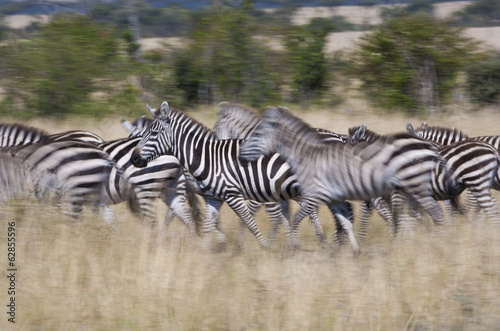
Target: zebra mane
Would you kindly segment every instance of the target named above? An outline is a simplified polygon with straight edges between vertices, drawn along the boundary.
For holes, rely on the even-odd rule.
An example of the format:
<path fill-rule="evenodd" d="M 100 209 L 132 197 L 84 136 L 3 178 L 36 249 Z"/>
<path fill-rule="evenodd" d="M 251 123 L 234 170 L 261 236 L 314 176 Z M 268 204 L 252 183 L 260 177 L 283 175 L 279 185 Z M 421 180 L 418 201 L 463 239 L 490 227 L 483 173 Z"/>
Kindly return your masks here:
<path fill-rule="evenodd" d="M 161 114 L 158 118 L 164 121 L 168 121 L 172 124 L 175 122 L 181 123 L 182 122 L 188 121 L 191 123 L 190 128 L 203 131 L 209 133 L 214 138 L 216 138 L 216 134 L 212 130 L 202 123 L 180 110 L 173 108 L 167 108 L 166 112 Z M 166 102 L 165 101 L 162 105 L 163 108 Z"/>
<path fill-rule="evenodd" d="M 247 139 L 257 126 L 262 123 L 261 117 L 251 108 L 243 105 L 226 102 L 219 103 L 220 110 L 219 113 L 219 118 L 215 125 L 213 130 L 219 139 Z"/>
<path fill-rule="evenodd" d="M 450 143 L 468 139 L 468 135 L 464 133 L 456 128 L 453 129 L 439 126 L 430 126 L 424 122 L 420 127 L 415 129 L 408 122 L 407 127 L 407 131 L 416 135 L 424 139 L 429 140 L 436 142 L 440 144 L 448 144 Z"/>
<path fill-rule="evenodd" d="M 367 142 L 371 142 L 381 138 L 381 135 L 371 130 L 367 129 L 365 125 L 363 123 L 362 125 L 354 127 L 349 128 L 348 131 L 348 140 L 350 143 Z"/>

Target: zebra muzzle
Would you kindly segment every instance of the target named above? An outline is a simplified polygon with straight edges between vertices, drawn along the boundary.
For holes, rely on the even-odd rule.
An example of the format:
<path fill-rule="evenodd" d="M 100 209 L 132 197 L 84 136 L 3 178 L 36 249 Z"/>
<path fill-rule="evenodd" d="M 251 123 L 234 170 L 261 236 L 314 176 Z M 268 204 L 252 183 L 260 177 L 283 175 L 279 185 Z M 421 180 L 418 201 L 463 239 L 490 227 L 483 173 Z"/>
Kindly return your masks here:
<path fill-rule="evenodd" d="M 137 148 L 133 150 L 130 161 L 136 167 L 137 167 L 141 168 L 146 167 L 148 162 L 140 155 L 140 149 Z"/>

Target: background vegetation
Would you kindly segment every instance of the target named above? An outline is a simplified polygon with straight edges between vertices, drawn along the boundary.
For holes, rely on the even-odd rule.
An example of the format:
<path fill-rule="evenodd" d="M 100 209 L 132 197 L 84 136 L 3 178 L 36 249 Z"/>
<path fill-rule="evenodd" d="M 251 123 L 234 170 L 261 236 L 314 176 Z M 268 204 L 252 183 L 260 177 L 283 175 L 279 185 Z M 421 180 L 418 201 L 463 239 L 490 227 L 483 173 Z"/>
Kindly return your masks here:
<path fill-rule="evenodd" d="M 498 104 L 498 76 L 499 56 L 464 38 L 461 27 L 477 25 L 496 25 L 500 12 L 497 1 L 477 0 L 447 21 L 432 17 L 433 1 L 421 0 L 411 2 L 405 7 L 392 7 L 384 11 L 382 24 L 368 27 L 371 32 L 352 53 L 324 53 L 328 33 L 362 28 L 334 15 L 330 18 L 317 18 L 305 25 L 293 25 L 290 20 L 296 3 L 275 1 L 277 8 L 272 12 L 259 10 L 260 2 L 246 1 L 215 1 L 205 6 L 175 2 L 160 6 L 153 2 L 131 2 L 139 23 L 139 32 L 131 23 L 131 9 L 120 2 L 91 2 L 57 11 L 48 25 L 35 24 L 21 31 L 2 30 L 0 46 L 0 84 L 5 91 L 0 107 L 0 112 L 9 114 L 14 108 L 25 116 L 41 115 L 90 114 L 94 116 L 112 110 L 127 114 L 147 102 L 153 103 L 165 99 L 173 100 L 179 107 L 217 103 L 224 100 L 246 103 L 257 107 L 279 103 L 322 104 L 342 101 L 347 89 L 354 88 L 365 94 L 378 109 L 396 109 L 408 112 L 438 112 L 454 101 L 450 97 L 458 93 L 475 105 Z M 182 38 L 180 43 L 135 56 L 139 41 L 133 37 L 139 33 L 143 37 L 168 36 Z M 26 11 L 29 6 L 24 2 L 5 5 L 0 8 L 6 14 Z"/>

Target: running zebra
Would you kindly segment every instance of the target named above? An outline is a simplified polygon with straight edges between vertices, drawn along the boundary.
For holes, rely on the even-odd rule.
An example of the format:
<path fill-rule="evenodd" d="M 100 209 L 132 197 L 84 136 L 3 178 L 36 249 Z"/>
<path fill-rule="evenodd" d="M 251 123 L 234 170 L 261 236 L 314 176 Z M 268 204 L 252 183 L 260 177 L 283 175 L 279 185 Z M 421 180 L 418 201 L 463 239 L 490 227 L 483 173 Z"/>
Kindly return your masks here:
<path fill-rule="evenodd" d="M 240 163 L 239 158 L 240 145 L 243 141 L 233 139 L 221 140 L 210 130 L 200 123 L 178 110 L 170 109 L 167 102 L 163 102 L 159 110 L 152 113 L 155 119 L 151 126 L 149 131 L 144 134 L 142 139 L 132 156 L 132 163 L 137 166 L 146 166 L 148 162 L 170 151 L 176 156 L 187 171 L 192 174 L 196 182 L 206 198 L 207 204 L 212 206 L 214 213 L 207 216 L 203 229 L 204 234 L 215 232 L 220 243 L 225 243 L 225 236 L 219 231 L 215 211 L 218 211 L 224 200 L 230 206 L 262 245 L 266 247 L 268 243 L 258 229 L 252 216 L 251 212 L 245 203 L 246 199 L 262 202 L 282 201 L 301 196 L 299 187 L 295 177 L 290 173 L 290 168 L 278 154 L 257 157 L 255 161 Z M 343 221 L 342 225 L 350 235 L 349 238 L 354 251 L 358 253 L 359 249 L 352 233 L 352 224 L 350 220 L 352 211 L 348 203 L 341 202 L 329 205 L 330 209 Z M 295 239 L 291 244 L 296 245 Z"/>
<path fill-rule="evenodd" d="M 106 223 L 111 224 L 115 222 L 115 215 L 107 206 L 109 202 L 106 192 L 105 184 L 113 172 L 119 175 L 120 171 L 106 153 L 94 145 L 77 141 L 67 140 L 47 141 L 24 145 L 0 148 L 0 189 L 4 195 L 2 200 L 31 196 L 38 199 L 52 201 L 62 208 L 63 212 L 74 220 L 79 220 L 84 205 L 94 206 L 100 213 Z M 124 180 L 120 176 L 118 180 Z"/>
<path fill-rule="evenodd" d="M 236 139 L 247 140 L 251 134 L 261 123 L 262 119 L 254 110 L 249 107 L 242 105 L 227 102 L 223 102 L 219 104 L 220 109 L 219 113 L 219 117 L 215 125 L 213 130 L 219 139 Z M 266 206 L 270 215 L 271 221 L 273 225 L 271 235 L 275 237 L 278 231 L 278 227 L 281 223 L 280 219 L 285 219 L 288 224 L 289 216 L 289 209 L 287 201 L 281 203 L 283 209 L 277 207 L 277 203 L 267 203 Z M 309 215 L 315 229 L 316 235 L 320 243 L 324 243 L 326 238 L 318 218 L 317 210 Z M 319 129 L 314 129 L 324 137 L 324 141 L 333 141 L 345 143 L 346 138 L 329 130 Z M 336 242 L 340 240 L 336 234 Z M 285 218 L 282 212 L 286 214 Z M 270 210 L 270 206 L 274 208 Z"/>
<path fill-rule="evenodd" d="M 458 205 L 458 196 L 467 188 L 477 200 L 481 209 L 484 210 L 489 217 L 496 220 L 500 217 L 500 211 L 495 200 L 491 194 L 490 187 L 500 166 L 500 159 L 498 153 L 492 146 L 484 142 L 470 139 L 456 142 L 443 146 L 433 142 L 438 149 L 438 153 L 445 161 L 444 166 L 441 164 L 437 164 L 434 170 L 432 181 L 432 193 L 435 200 L 449 200 L 454 210 L 456 210 Z M 352 141 L 372 141 L 377 139 L 381 136 L 363 126 L 349 129 L 349 132 L 352 136 Z M 411 126 L 407 128 L 410 133 L 415 132 L 410 130 Z M 395 219 L 396 225 L 399 220 Z"/>
<path fill-rule="evenodd" d="M 381 137 L 374 141 L 353 144 L 326 143 L 322 141 L 321 135 L 313 131 L 306 123 L 294 116 L 284 107 L 268 107 L 263 118 L 263 122 L 252 134 L 240 151 L 240 159 L 251 161 L 269 152 L 276 152 L 284 157 L 299 180 L 306 202 L 293 217 L 292 233 L 295 237 L 298 224 L 309 212 L 316 209 L 320 203 L 342 202 L 346 200 L 359 200 L 366 201 L 380 196 L 387 197 L 397 188 L 412 197 L 430 214 L 436 224 L 441 224 L 443 220 L 442 210 L 431 194 L 432 169 L 443 160 L 436 152 L 436 148 L 431 144 L 407 134 L 402 134 L 391 137 Z"/>
<path fill-rule="evenodd" d="M 456 129 L 452 129 L 438 126 L 429 126 L 425 122 L 415 130 L 410 123 L 407 124 L 407 131 L 420 137 L 423 139 L 429 140 L 437 143 L 441 145 L 448 145 L 452 143 L 468 139 L 484 141 L 492 146 L 500 153 L 500 135 L 490 136 L 484 136 L 470 137 L 466 134 Z M 495 190 L 500 190 L 500 170 L 499 170 L 491 187 Z"/>
<path fill-rule="evenodd" d="M 163 235 L 172 219 L 177 215 L 191 232 L 197 225 L 198 217 L 193 217 L 190 209 L 186 204 L 186 200 L 189 200 L 192 209 L 197 213 L 198 206 L 193 191 L 183 176 L 178 160 L 170 155 L 163 156 L 153 161 L 144 168 L 136 168 L 130 161 L 131 155 L 142 137 L 132 137 L 109 141 L 99 144 L 98 147 L 108 154 L 111 159 L 115 161 L 129 184 L 134 189 L 133 200 L 130 195 L 130 188 L 120 186 L 120 182 L 111 177 L 106 187 L 108 191 L 108 195 L 114 199 L 113 204 L 129 199 L 129 206 L 132 211 L 149 223 L 156 223 L 155 201 L 158 197 L 169 207 L 160 234 Z"/>
<path fill-rule="evenodd" d="M 0 123 L 0 147 L 8 147 L 33 143 L 48 141 L 72 140 L 90 143 L 96 145 L 104 142 L 101 137 L 91 132 L 83 130 L 74 130 L 53 134 L 49 134 L 43 130 L 17 123 Z"/>
<path fill-rule="evenodd" d="M 11 146 L 42 142 L 46 143 L 57 141 L 77 141 L 91 144 L 101 149 L 113 164 L 118 168 L 110 171 L 102 188 L 103 192 L 106 196 L 105 200 L 108 205 L 121 203 L 127 201 L 128 205 L 135 215 L 149 223 L 154 223 L 156 219 L 155 215 L 154 204 L 156 198 L 160 198 L 168 205 L 172 207 L 173 213 L 178 215 L 190 230 L 193 224 L 191 214 L 183 199 L 177 197 L 176 190 L 172 188 L 176 184 L 180 172 L 178 162 L 174 157 L 165 157 L 152 163 L 150 167 L 143 169 L 138 169 L 130 164 L 130 155 L 141 138 L 127 138 L 106 142 L 96 135 L 88 131 L 74 130 L 53 134 L 49 134 L 42 130 L 16 123 L 8 124 L 0 124 L 1 144 Z M 102 207 L 107 208 L 106 215 L 112 215 L 112 210 L 107 207 Z M 166 214 L 167 221 L 171 214 Z M 42 171 L 43 167 L 37 170 Z"/>
<path fill-rule="evenodd" d="M 443 148 L 464 142 L 464 141 L 474 142 L 485 144 L 495 151 L 490 153 L 498 154 L 500 147 L 500 136 L 490 136 L 468 137 L 468 135 L 456 129 L 452 129 L 436 126 L 429 126 L 424 122 L 419 128 L 415 129 L 408 122 L 407 127 L 407 131 L 425 139 L 444 145 Z M 484 210 L 487 216 L 494 221 L 500 221 L 500 216 L 498 206 L 493 196 L 491 196 L 491 192 L 481 194 L 475 190 L 468 190 L 467 200 L 469 205 L 474 204 L 479 210 Z M 481 155 L 476 153 L 470 157 L 470 162 L 476 162 L 476 164 L 469 164 L 470 171 L 475 170 L 476 181 L 479 181 L 480 175 L 488 173 L 488 169 L 495 164 L 495 160 L 490 160 L 490 164 L 486 159 L 480 159 Z M 500 168 L 498 168 L 492 180 L 488 182 L 491 189 L 500 190 Z M 458 209 L 456 202 L 454 210 Z"/>

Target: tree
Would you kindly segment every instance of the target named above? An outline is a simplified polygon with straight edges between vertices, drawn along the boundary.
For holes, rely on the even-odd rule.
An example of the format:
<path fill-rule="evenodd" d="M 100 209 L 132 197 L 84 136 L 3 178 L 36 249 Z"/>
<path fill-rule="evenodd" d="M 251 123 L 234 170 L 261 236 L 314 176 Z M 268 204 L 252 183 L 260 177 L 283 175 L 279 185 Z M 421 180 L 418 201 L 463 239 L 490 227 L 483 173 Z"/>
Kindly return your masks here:
<path fill-rule="evenodd" d="M 358 49 L 351 56 L 350 74 L 362 80 L 362 89 L 375 101 L 387 108 L 398 108 L 413 111 L 421 109 L 433 112 L 438 110 L 441 102 L 445 100 L 454 85 L 454 79 L 461 68 L 470 60 L 476 44 L 462 36 L 460 28 L 450 27 L 443 22 L 426 16 L 418 15 L 407 15 L 388 19 L 383 25 L 363 37 Z"/>
<path fill-rule="evenodd" d="M 96 87 L 95 80 L 106 75 L 110 71 L 111 65 L 117 54 L 117 45 L 111 35 L 103 29 L 93 24 L 86 16 L 80 15 L 57 17 L 44 27 L 34 39 L 27 41 L 19 41 L 7 46 L 5 50 L 4 67 L 2 68 L 3 78 L 9 80 L 8 89 L 9 96 L 22 99 L 27 107 L 44 114 L 62 114 L 70 111 L 73 105 L 87 100 Z"/>
<path fill-rule="evenodd" d="M 500 53 L 494 53 L 484 59 L 472 62 L 466 67 L 467 82 L 471 97 L 475 101 L 480 105 L 489 104 L 498 104 L 500 101 Z"/>
<path fill-rule="evenodd" d="M 324 48 L 326 41 L 326 37 L 329 32 L 333 31 L 334 27 L 330 20 L 319 18 L 314 18 L 308 25 L 291 27 L 286 38 L 286 47 L 291 62 L 292 80 L 292 86 L 296 92 L 298 99 L 304 99 L 309 100 L 318 95 L 325 90 L 327 78 L 327 63 L 324 52 Z"/>
<path fill-rule="evenodd" d="M 279 87 L 278 77 L 270 66 L 273 56 L 272 52 L 254 38 L 255 26 L 250 15 L 253 5 L 253 1 L 244 1 L 241 7 L 231 8 L 222 6 L 218 7 L 212 7 L 210 11 L 200 17 L 188 45 L 174 55 L 174 66 L 179 89 L 184 91 L 187 102 L 211 103 L 220 100 L 237 100 L 247 102 L 253 105 L 258 105 L 265 103 L 274 98 Z"/>

